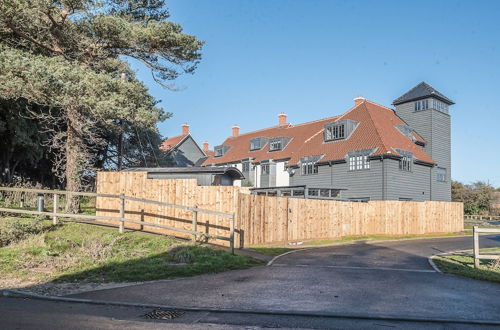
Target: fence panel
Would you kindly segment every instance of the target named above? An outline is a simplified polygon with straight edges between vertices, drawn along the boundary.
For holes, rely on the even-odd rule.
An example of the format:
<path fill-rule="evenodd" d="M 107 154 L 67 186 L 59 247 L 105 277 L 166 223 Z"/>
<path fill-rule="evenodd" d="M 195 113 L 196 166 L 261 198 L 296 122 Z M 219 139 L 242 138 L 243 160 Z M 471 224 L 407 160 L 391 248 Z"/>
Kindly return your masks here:
<path fill-rule="evenodd" d="M 250 195 L 238 187 L 216 186 L 197 186 L 195 179 L 147 179 L 146 172 L 98 172 L 97 193 L 120 194 L 191 207 L 197 206 L 201 208 L 226 213 L 236 213 L 236 248 L 242 239 L 245 245 L 258 245 L 310 240 L 339 238 L 345 236 L 378 235 L 403 235 L 456 232 L 463 230 L 463 203 L 441 202 L 372 201 L 364 203 Z M 140 221 L 150 222 L 188 230 L 192 229 L 192 211 L 153 205 L 127 200 L 127 217 Z M 198 230 L 212 235 L 229 236 L 229 219 L 212 214 L 199 213 L 197 218 Z M 97 215 L 106 216 L 118 216 L 119 200 L 99 196 L 97 200 Z M 167 230 L 158 228 L 152 230 L 167 234 L 173 234 Z M 141 228 L 136 224 L 127 224 L 127 228 Z M 218 244 L 227 245 L 227 241 L 214 241 Z"/>

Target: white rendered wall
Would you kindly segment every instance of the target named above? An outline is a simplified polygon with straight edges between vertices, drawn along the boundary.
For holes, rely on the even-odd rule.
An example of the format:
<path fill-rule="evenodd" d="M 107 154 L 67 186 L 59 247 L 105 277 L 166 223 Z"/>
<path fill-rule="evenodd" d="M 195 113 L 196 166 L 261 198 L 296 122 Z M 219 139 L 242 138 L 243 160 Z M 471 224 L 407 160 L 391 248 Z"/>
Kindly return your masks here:
<path fill-rule="evenodd" d="M 285 170 L 285 162 L 277 162 L 276 165 L 276 186 L 289 186 L 290 178 L 288 171 Z"/>

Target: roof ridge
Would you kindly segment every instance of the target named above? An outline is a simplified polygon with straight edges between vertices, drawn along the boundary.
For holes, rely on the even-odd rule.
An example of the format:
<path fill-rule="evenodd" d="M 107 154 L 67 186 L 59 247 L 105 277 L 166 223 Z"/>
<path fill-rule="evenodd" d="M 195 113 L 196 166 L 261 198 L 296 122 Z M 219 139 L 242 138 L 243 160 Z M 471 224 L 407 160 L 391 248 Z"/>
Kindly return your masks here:
<path fill-rule="evenodd" d="M 365 101 L 373 104 L 377 106 L 379 106 L 387 110 L 391 111 L 395 113 L 394 109 L 388 107 L 383 105 L 370 100 L 367 100 Z"/>
<path fill-rule="evenodd" d="M 265 128 L 247 132 L 239 134 L 237 137 L 238 137 L 259 132 L 272 129 L 282 128 L 286 129 L 290 129 L 319 122 L 330 119 L 333 119 L 342 116 L 340 115 L 336 115 L 334 116 L 326 117 L 324 118 L 306 122 L 297 124 L 290 124 L 289 122 L 288 126 L 282 127 L 278 125 L 273 126 Z M 231 136 L 227 138 L 224 142 L 228 140 L 228 139 L 235 138 Z"/>

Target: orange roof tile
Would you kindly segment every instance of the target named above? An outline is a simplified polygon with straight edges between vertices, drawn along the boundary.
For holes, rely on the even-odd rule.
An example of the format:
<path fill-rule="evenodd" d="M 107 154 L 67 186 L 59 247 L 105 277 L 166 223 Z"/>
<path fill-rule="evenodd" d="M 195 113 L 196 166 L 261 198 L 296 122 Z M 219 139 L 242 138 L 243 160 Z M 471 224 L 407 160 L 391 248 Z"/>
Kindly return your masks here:
<path fill-rule="evenodd" d="M 188 136 L 189 135 L 179 135 L 181 136 L 172 137 L 165 140 L 163 142 L 160 147 L 160 149 L 164 151 L 168 151 L 174 148 Z"/>
<path fill-rule="evenodd" d="M 395 149 L 400 149 L 412 152 L 416 159 L 430 163 L 435 163 L 427 154 L 408 137 L 399 131 L 396 126 L 406 124 L 403 120 L 397 116 L 393 110 L 370 101 L 364 100 L 340 116 L 331 117 L 311 122 L 283 127 L 276 126 L 228 138 L 223 144 L 230 147 L 223 157 L 210 156 L 202 165 L 220 164 L 225 163 L 238 162 L 243 159 L 252 158 L 253 162 L 259 162 L 271 159 L 290 159 L 288 165 L 296 165 L 301 158 L 309 156 L 323 156 L 320 162 L 344 159 L 349 151 L 376 148 L 374 155 L 390 154 L 399 155 Z M 342 119 L 349 119 L 359 123 L 349 138 L 344 140 L 325 142 L 323 134 L 325 124 L 336 121 Z M 270 152 L 268 143 L 264 148 L 254 151 L 249 150 L 250 142 L 253 138 L 262 137 L 272 138 L 282 136 L 292 138 L 283 150 Z M 425 142 L 418 134 L 413 133 L 416 141 Z"/>

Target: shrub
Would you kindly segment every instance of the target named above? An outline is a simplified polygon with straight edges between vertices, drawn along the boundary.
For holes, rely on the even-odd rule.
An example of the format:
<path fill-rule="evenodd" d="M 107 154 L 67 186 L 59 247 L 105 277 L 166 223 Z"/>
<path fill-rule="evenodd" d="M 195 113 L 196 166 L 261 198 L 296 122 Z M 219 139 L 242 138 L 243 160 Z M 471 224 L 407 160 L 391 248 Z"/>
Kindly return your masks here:
<path fill-rule="evenodd" d="M 29 236 L 37 234 L 46 231 L 51 227 L 45 225 L 40 221 L 34 221 L 22 222 L 18 220 L 13 221 L 8 221 L 0 230 L 0 247 L 5 246 L 18 241 L 25 239 Z"/>

